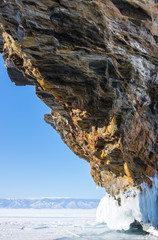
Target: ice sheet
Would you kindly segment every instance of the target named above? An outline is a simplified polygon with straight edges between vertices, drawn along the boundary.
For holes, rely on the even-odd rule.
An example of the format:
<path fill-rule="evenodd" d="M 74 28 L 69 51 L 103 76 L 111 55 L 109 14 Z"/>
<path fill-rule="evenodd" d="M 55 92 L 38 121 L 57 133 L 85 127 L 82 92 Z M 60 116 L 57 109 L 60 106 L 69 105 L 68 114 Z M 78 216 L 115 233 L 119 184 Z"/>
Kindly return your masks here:
<path fill-rule="evenodd" d="M 131 233 L 127 233 L 123 231 L 116 231 L 108 229 L 107 224 L 100 224 L 96 223 L 96 210 L 64 209 L 51 210 L 45 209 L 40 210 L 34 209 L 0 209 L 0 240 L 79 240 L 115 240 L 153 240 L 158 239 L 153 236 Z"/>

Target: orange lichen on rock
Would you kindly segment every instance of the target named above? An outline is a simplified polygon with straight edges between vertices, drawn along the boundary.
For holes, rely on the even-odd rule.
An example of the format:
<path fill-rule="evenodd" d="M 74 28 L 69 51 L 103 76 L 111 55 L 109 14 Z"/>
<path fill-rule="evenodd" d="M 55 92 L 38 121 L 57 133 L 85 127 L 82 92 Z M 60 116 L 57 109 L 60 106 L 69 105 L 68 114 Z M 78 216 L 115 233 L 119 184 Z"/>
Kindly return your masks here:
<path fill-rule="evenodd" d="M 130 178 L 131 183 L 134 184 L 134 182 L 131 176 L 131 174 L 128 167 L 127 163 L 125 161 L 124 166 L 125 173 L 127 176 L 129 180 Z"/>

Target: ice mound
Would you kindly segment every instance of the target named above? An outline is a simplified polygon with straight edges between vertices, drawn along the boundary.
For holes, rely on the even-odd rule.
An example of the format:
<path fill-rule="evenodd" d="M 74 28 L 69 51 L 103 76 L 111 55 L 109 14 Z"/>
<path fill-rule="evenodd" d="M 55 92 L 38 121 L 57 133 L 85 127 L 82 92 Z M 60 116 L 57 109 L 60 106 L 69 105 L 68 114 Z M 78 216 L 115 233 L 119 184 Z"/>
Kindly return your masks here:
<path fill-rule="evenodd" d="M 141 186 L 142 192 L 135 188 L 128 189 L 125 193 L 120 193 L 116 198 L 112 197 L 107 194 L 104 198 L 102 198 L 97 209 L 96 220 L 100 223 L 106 223 L 110 229 L 121 230 L 128 230 L 133 222 L 140 222 L 141 220 L 146 224 L 151 222 L 152 227 L 149 228 L 148 232 L 158 237 L 158 175 L 156 172 L 155 177 L 150 178 L 152 181 L 152 188 L 146 183 L 142 183 Z"/>
<path fill-rule="evenodd" d="M 151 226 L 147 231 L 147 232 L 156 237 L 158 237 L 158 230 L 157 230 L 153 227 Z"/>
<path fill-rule="evenodd" d="M 155 177 L 149 179 L 153 180 L 152 181 L 152 188 L 151 188 L 145 183 L 141 184 L 142 191 L 139 196 L 139 200 L 140 210 L 142 215 L 142 219 L 144 223 L 152 222 L 151 223 L 151 225 L 156 228 L 158 228 L 158 175 L 156 172 Z M 157 234 L 158 236 L 158 233 Z"/>
<path fill-rule="evenodd" d="M 131 188 L 125 193 L 120 193 L 116 198 L 112 197 L 107 194 L 104 198 L 102 198 L 97 209 L 96 218 L 97 222 L 102 223 L 106 223 L 108 227 L 108 228 L 118 230 L 127 230 L 129 229 L 131 224 L 135 221 L 141 221 L 141 215 L 139 207 L 139 192 L 140 191 L 135 188 Z"/>

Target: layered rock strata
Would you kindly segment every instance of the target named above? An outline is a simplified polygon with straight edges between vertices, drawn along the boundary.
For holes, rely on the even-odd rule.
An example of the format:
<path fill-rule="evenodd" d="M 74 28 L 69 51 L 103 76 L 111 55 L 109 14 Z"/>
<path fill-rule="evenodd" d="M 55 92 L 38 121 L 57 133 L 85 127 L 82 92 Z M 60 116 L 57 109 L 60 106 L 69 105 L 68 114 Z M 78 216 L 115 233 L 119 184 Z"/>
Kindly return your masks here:
<path fill-rule="evenodd" d="M 3 55 L 10 79 L 17 85 L 34 85 L 37 96 L 51 109 L 51 113 L 45 116 L 45 121 L 53 126 L 60 135 L 63 140 L 73 152 L 90 163 L 92 176 L 97 185 L 105 187 L 108 193 L 115 195 L 129 187 L 136 186 L 144 181 L 150 183 L 149 177 L 154 175 L 158 168 L 157 158 L 158 142 L 157 132 L 158 128 L 158 6 L 158 0 L 41 0 L 0 0 L 0 51 Z"/>

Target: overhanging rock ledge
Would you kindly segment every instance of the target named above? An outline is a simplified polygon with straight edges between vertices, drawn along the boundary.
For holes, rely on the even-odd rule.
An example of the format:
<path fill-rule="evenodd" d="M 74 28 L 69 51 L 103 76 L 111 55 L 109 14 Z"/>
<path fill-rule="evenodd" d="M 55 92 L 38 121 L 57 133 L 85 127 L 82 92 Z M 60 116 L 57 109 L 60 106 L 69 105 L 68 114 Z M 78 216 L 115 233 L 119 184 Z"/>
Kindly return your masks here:
<path fill-rule="evenodd" d="M 37 96 L 51 109 L 51 113 L 45 116 L 45 121 L 55 128 L 63 140 L 73 152 L 90 163 L 92 176 L 97 185 L 105 187 L 108 193 L 115 195 L 129 187 L 136 186 L 143 182 L 151 183 L 149 177 L 154 175 L 158 168 L 157 156 L 158 144 L 157 131 L 158 127 L 158 0 L 39 0 L 0 0 L 0 51 L 3 55 L 8 73 L 12 81 L 17 85 L 34 85 Z"/>

